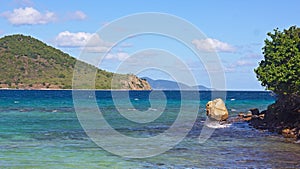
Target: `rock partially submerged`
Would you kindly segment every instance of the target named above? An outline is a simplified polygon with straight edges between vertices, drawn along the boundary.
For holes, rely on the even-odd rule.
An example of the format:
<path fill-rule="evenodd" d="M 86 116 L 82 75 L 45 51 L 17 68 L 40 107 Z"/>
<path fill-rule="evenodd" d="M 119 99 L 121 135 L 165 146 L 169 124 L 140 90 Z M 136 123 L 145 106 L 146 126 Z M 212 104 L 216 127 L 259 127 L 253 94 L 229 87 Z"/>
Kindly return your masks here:
<path fill-rule="evenodd" d="M 259 119 L 263 120 L 264 118 L 264 114 L 260 113 L 258 109 L 256 108 L 252 108 L 254 109 L 250 109 L 247 113 L 240 112 L 238 115 L 238 116 L 242 121 L 246 121 L 248 122 L 252 120 L 253 119 Z"/>
<path fill-rule="evenodd" d="M 228 119 L 228 112 L 224 102 L 222 99 L 219 98 L 212 101 L 209 101 L 206 105 L 206 115 L 211 119 L 219 121 L 224 121 Z"/>
<path fill-rule="evenodd" d="M 252 116 L 245 115 L 245 113 L 240 114 L 240 116 L 244 121 L 248 121 L 250 125 L 257 129 L 267 130 L 273 132 L 275 132 L 295 141 L 300 139 L 300 95 L 286 95 L 278 98 L 276 102 L 268 107 L 268 109 L 261 112 L 258 111 L 258 109 L 251 109 Z"/>

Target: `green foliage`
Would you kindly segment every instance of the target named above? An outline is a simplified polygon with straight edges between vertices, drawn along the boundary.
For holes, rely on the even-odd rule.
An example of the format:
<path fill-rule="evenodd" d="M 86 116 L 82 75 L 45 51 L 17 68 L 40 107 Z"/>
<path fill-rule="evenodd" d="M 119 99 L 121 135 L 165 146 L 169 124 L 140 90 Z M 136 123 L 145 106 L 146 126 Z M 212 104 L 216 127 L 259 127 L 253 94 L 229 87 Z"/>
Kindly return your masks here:
<path fill-rule="evenodd" d="M 13 35 L 9 36 L 6 36 L 0 39 L 0 83 L 7 84 L 12 88 L 17 88 L 21 83 L 23 87 L 31 87 L 37 84 L 38 85 L 50 88 L 54 86 L 65 89 L 69 89 L 72 88 L 72 81 L 74 68 L 76 63 L 83 64 L 80 74 L 85 75 L 91 68 L 96 74 L 95 85 L 97 89 L 112 89 L 111 82 L 115 74 L 102 70 L 98 69 L 95 67 L 86 63 L 79 61 L 65 53 L 29 36 L 19 35 Z M 128 80 L 129 75 L 119 75 Z M 118 87 L 123 88 L 121 84 Z M 11 85 L 16 84 L 18 85 Z"/>
<path fill-rule="evenodd" d="M 281 31 L 277 29 L 274 30 L 274 34 L 270 32 L 267 34 L 270 38 L 265 40 L 265 45 L 263 48 L 264 59 L 259 63 L 259 67 L 255 68 L 255 73 L 257 74 L 257 78 L 261 81 L 262 86 L 265 86 L 267 90 L 272 90 L 276 93 L 281 94 L 293 94 L 291 93 L 299 94 L 300 88 L 300 28 L 293 26 L 288 29 Z"/>
<path fill-rule="evenodd" d="M 65 75 L 63 74 L 59 74 L 59 76 L 57 77 L 61 78 L 65 78 Z"/>

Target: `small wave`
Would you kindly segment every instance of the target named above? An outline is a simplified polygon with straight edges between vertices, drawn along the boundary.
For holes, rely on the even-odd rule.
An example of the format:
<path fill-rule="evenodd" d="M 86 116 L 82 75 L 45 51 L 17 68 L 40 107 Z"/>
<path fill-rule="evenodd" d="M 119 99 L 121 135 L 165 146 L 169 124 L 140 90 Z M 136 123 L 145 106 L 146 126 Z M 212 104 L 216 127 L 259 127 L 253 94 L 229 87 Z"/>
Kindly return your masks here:
<path fill-rule="evenodd" d="M 233 98 L 229 100 L 234 101 L 237 100 Z"/>
<path fill-rule="evenodd" d="M 137 100 L 136 101 L 140 99 L 136 98 L 133 100 Z"/>
<path fill-rule="evenodd" d="M 238 110 L 235 109 L 231 109 L 232 112 L 236 112 Z"/>
<path fill-rule="evenodd" d="M 298 140 L 293 143 L 300 144 L 300 140 Z"/>
<path fill-rule="evenodd" d="M 126 110 L 132 111 L 136 111 L 138 109 L 133 108 L 129 108 Z"/>
<path fill-rule="evenodd" d="M 18 104 L 20 102 L 18 101 L 14 101 L 15 104 Z"/>
<path fill-rule="evenodd" d="M 150 108 L 147 110 L 152 111 L 156 111 L 158 110 L 154 108 Z"/>
<path fill-rule="evenodd" d="M 233 124 L 227 124 L 229 123 L 224 124 L 220 124 L 220 122 L 219 121 L 215 121 L 211 120 L 208 119 L 204 124 L 206 126 L 210 128 L 215 128 L 213 129 L 222 128 L 227 128 L 231 126 Z"/>

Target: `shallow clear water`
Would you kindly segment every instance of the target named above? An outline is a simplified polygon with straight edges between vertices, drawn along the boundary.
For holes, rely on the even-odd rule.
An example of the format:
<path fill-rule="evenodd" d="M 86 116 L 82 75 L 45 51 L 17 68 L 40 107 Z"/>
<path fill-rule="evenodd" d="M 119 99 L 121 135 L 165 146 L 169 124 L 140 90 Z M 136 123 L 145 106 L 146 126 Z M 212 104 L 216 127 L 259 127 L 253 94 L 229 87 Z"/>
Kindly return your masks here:
<path fill-rule="evenodd" d="M 217 128 L 206 142 L 199 144 L 199 136 L 205 120 L 205 103 L 212 98 L 209 92 L 200 92 L 200 98 L 195 96 L 193 92 L 182 94 L 177 91 L 160 92 L 134 91 L 129 93 L 129 99 L 125 98 L 126 91 L 114 92 L 113 99 L 110 91 L 96 91 L 97 103 L 104 117 L 113 128 L 123 135 L 139 138 L 147 138 L 159 135 L 167 130 L 177 118 L 180 106 L 187 105 L 186 116 L 195 109 L 191 105 L 198 105 L 199 109 L 197 118 L 190 133 L 178 144 L 164 153 L 148 158 L 127 158 L 115 155 L 102 149 L 87 136 L 79 122 L 73 106 L 72 91 L 42 91 L 0 90 L 0 168 L 121 168 L 227 168 L 300 168 L 300 145 L 288 143 L 282 138 L 271 133 L 259 131 L 252 128 L 246 123 L 242 122 L 233 124 L 229 126 Z M 261 110 L 265 109 L 268 105 L 274 102 L 274 96 L 268 92 L 232 92 L 227 92 L 226 104 L 231 116 L 235 116 L 241 111 L 246 111 L 251 108 L 257 107 Z M 158 118 L 148 123 L 136 123 L 129 120 L 120 115 L 119 110 L 131 113 L 147 111 L 155 113 L 162 110 L 163 114 L 158 114 Z M 128 99 L 132 106 L 128 105 Z M 149 147 L 145 146 L 145 151 Z M 162 93 L 166 95 L 163 98 Z"/>

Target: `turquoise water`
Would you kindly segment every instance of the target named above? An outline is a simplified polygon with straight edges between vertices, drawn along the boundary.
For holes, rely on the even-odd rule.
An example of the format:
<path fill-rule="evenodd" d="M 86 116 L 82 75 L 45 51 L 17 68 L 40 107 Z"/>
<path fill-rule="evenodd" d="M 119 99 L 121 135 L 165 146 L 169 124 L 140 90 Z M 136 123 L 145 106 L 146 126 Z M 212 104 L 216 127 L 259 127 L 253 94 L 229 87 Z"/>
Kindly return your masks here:
<path fill-rule="evenodd" d="M 227 168 L 300 168 L 300 145 L 287 143 L 285 139 L 271 133 L 255 130 L 245 122 L 235 123 L 225 128 L 217 128 L 206 142 L 199 144 L 199 136 L 205 120 L 205 103 L 211 99 L 211 92 L 200 92 L 200 99 L 192 92 L 181 95 L 178 91 L 159 92 L 139 91 L 129 92 L 129 99 L 125 97 L 128 92 L 124 91 L 114 92 L 113 97 L 110 91 L 96 91 L 96 98 L 97 103 L 104 117 L 113 128 L 123 135 L 139 138 L 147 138 L 159 135 L 168 129 L 177 118 L 181 106 L 187 105 L 186 116 L 193 110 L 192 105 L 198 105 L 199 109 L 196 120 L 188 134 L 182 141 L 166 152 L 152 157 L 144 158 L 126 158 L 106 151 L 95 143 L 87 135 L 80 124 L 75 111 L 71 91 L 0 90 L 0 168 Z M 230 116 L 234 117 L 241 111 L 246 111 L 251 108 L 257 107 L 261 110 L 266 109 L 267 105 L 274 103 L 275 97 L 269 92 L 232 92 L 227 92 L 226 103 Z M 162 110 L 162 114 L 155 120 L 148 123 L 135 123 L 121 116 L 118 111 L 134 112 L 147 110 L 155 112 Z M 150 147 L 144 146 L 145 151 Z M 128 101 L 133 105 L 129 106 Z M 114 100 L 118 101 L 118 106 Z"/>

